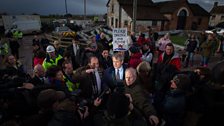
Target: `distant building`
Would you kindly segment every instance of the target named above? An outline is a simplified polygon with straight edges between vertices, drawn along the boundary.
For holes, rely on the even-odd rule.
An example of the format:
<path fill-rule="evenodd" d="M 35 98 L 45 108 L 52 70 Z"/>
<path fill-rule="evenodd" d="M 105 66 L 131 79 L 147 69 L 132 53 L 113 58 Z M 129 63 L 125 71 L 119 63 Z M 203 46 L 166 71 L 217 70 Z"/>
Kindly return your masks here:
<path fill-rule="evenodd" d="M 220 23 L 224 22 L 224 5 L 220 6 L 222 5 L 218 6 L 218 2 L 214 2 L 214 5 L 210 12 L 211 16 L 210 17 L 209 25 L 211 26 L 215 26 Z"/>
<path fill-rule="evenodd" d="M 158 31 L 165 30 L 174 30 L 178 29 L 183 30 L 202 30 L 207 29 L 208 25 L 209 19 L 210 14 L 198 4 L 194 4 L 190 3 L 186 0 L 178 0 L 154 3 L 153 1 L 149 0 L 138 0 L 137 9 L 137 19 L 136 23 L 137 29 L 138 31 L 142 31 L 146 30 L 147 26 L 150 26 Z M 133 24 L 132 22 L 133 12 L 133 0 L 109 0 L 107 4 L 107 24 L 112 27 L 126 27 L 130 30 Z"/>

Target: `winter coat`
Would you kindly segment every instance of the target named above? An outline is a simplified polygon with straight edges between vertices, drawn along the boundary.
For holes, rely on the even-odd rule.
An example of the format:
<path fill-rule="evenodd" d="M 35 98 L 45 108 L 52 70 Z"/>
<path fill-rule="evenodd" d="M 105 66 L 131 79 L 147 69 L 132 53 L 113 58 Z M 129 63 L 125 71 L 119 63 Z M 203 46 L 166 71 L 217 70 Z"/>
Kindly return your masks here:
<path fill-rule="evenodd" d="M 197 41 L 195 40 L 188 40 L 188 42 L 186 46 L 187 46 L 186 51 L 190 52 L 194 52 L 195 48 L 196 50 L 197 45 Z"/>
<path fill-rule="evenodd" d="M 179 55 L 180 54 L 174 53 L 173 57 L 171 59 L 167 64 L 171 64 L 174 65 L 179 71 L 181 68 L 181 61 Z M 158 59 L 157 63 L 162 63 L 164 58 L 165 52 L 161 54 Z"/>
<path fill-rule="evenodd" d="M 144 115 L 147 119 L 150 115 L 156 115 L 156 112 L 154 108 L 150 102 L 150 101 L 147 100 L 146 97 L 143 92 L 144 92 L 138 80 L 136 80 L 133 84 L 128 86 L 126 84 L 125 87 L 125 92 L 126 94 L 130 94 L 133 100 L 133 105 L 144 114 Z"/>
<path fill-rule="evenodd" d="M 209 57 L 212 53 L 212 45 L 213 41 L 209 41 L 202 43 L 200 47 L 202 48 L 201 55 L 207 57 Z"/>
<path fill-rule="evenodd" d="M 142 61 L 141 56 L 142 58 L 142 54 L 140 52 L 132 54 L 129 60 L 128 66 L 131 67 L 136 68 Z"/>
<path fill-rule="evenodd" d="M 185 94 L 183 91 L 176 89 L 175 90 L 171 90 L 166 94 L 163 105 L 164 112 L 163 110 L 164 115 L 164 119 L 166 122 L 166 126 L 182 126 L 184 122 L 185 108 L 186 107 Z"/>

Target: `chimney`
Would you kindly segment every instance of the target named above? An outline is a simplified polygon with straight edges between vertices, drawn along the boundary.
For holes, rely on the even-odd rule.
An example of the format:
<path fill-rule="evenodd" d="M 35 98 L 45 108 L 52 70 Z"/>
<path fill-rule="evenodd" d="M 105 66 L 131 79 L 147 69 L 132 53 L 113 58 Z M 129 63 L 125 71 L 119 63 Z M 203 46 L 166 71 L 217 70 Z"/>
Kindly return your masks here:
<path fill-rule="evenodd" d="M 217 7 L 218 6 L 218 2 L 214 2 L 214 7 Z"/>

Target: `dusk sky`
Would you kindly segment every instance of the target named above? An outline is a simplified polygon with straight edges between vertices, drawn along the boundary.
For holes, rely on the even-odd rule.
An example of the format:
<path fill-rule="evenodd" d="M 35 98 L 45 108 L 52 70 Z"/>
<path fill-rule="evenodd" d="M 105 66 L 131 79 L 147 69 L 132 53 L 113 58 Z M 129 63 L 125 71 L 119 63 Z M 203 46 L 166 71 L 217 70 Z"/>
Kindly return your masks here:
<path fill-rule="evenodd" d="M 1 0 L 0 3 L 0 13 L 6 12 L 8 14 L 23 14 L 21 13 L 28 14 L 37 13 L 42 15 L 55 14 L 65 14 L 65 0 Z M 86 0 L 87 4 L 87 14 L 105 14 L 107 11 L 106 6 L 106 2 L 107 4 L 108 0 Z M 84 13 L 83 8 L 84 8 L 83 1 L 85 0 L 67 0 L 68 13 L 75 14 L 82 14 Z M 223 0 L 189 0 L 190 3 L 197 3 L 202 6 L 202 7 L 208 11 L 210 11 L 215 1 L 220 2 L 218 3 L 224 4 Z M 168 1 L 166 0 L 152 0 L 155 2 L 164 1 Z"/>

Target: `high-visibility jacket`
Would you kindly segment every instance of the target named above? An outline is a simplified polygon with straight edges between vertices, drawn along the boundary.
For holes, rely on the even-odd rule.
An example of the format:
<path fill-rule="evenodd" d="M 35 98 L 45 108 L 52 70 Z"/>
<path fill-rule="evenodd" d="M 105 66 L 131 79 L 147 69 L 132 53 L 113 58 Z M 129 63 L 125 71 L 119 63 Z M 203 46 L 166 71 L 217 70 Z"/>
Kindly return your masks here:
<path fill-rule="evenodd" d="M 22 39 L 23 35 L 24 34 L 20 31 L 17 30 L 13 32 L 13 38 L 16 39 Z"/>
<path fill-rule="evenodd" d="M 64 78 L 66 85 L 68 89 L 68 91 L 72 92 L 78 90 L 79 89 L 79 85 L 81 84 L 73 82 L 66 76 L 64 76 Z"/>
<path fill-rule="evenodd" d="M 22 39 L 23 37 L 23 33 L 20 31 L 18 31 L 17 36 L 18 39 Z"/>
<path fill-rule="evenodd" d="M 16 39 L 18 39 L 18 31 L 17 30 L 12 33 L 13 34 L 13 38 Z"/>
<path fill-rule="evenodd" d="M 46 70 L 52 66 L 57 66 L 59 61 L 60 60 L 64 58 L 60 55 L 56 55 L 58 56 L 54 59 L 56 60 L 54 60 L 50 58 L 51 59 L 45 58 L 42 65 L 45 70 Z"/>
<path fill-rule="evenodd" d="M 2 44 L 4 45 L 0 45 L 0 55 L 7 55 L 9 51 L 9 47 L 7 43 Z"/>

